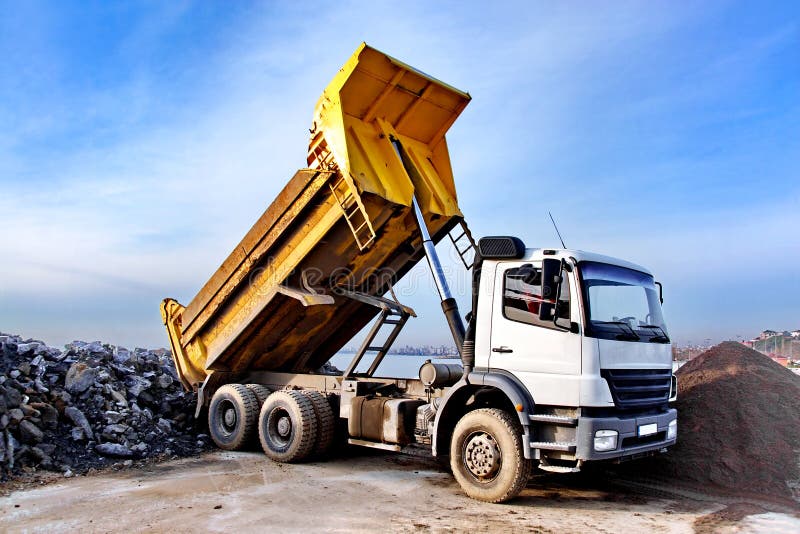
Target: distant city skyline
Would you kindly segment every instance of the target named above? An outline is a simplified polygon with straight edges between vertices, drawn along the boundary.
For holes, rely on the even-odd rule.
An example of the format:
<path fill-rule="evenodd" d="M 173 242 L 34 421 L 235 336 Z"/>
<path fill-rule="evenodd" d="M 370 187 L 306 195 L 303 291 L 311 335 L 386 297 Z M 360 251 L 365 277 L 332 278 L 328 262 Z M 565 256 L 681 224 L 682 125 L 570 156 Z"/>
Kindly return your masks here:
<path fill-rule="evenodd" d="M 568 246 L 623 258 L 645 266 L 664 284 L 665 317 L 674 342 L 733 339 L 780 324 L 800 323 L 800 180 L 800 70 L 797 63 L 800 5 L 795 2 L 642 2 L 447 4 L 424 2 L 328 3 L 135 3 L 19 2 L 6 5 L 0 21 L 0 248 L 0 330 L 60 345 L 76 339 L 99 340 L 128 347 L 164 347 L 168 343 L 157 307 L 164 296 L 188 303 L 298 168 L 304 166 L 313 107 L 322 90 L 362 40 L 472 95 L 473 99 L 447 135 L 460 206 L 474 235 L 518 235 L 531 247 L 559 245 L 547 212 L 551 211 Z M 440 345 L 452 342 L 424 261 L 394 288 L 400 299 L 418 312 L 398 339 L 397 345 Z M 445 242 L 439 248 L 463 314 L 469 307 L 469 280 Z"/>
<path fill-rule="evenodd" d="M 387 354 L 408 355 L 431 356 L 457 356 L 458 352 L 454 344 L 433 346 L 431 345 L 406 345 L 394 344 Z M 355 345 L 348 345 L 340 350 L 339 353 L 354 354 L 359 350 L 359 346 Z M 374 356 L 374 352 L 369 354 Z"/>

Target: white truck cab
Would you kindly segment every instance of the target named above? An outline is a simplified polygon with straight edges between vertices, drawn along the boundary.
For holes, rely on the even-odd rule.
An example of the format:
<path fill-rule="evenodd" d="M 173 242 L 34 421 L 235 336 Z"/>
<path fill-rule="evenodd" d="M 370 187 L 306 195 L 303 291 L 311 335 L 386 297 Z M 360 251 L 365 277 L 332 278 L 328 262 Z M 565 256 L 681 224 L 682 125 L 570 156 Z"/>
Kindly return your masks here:
<path fill-rule="evenodd" d="M 527 248 L 517 259 L 484 258 L 480 275 L 475 326 L 475 374 L 504 375 L 518 383 L 531 400 L 525 437 L 526 449 L 542 468 L 558 471 L 578 469 L 582 461 L 635 456 L 675 444 L 677 432 L 676 411 L 667 405 L 676 395 L 670 340 L 662 315 L 660 286 L 647 269 L 621 259 L 575 250 Z M 549 270 L 556 284 L 542 283 Z"/>

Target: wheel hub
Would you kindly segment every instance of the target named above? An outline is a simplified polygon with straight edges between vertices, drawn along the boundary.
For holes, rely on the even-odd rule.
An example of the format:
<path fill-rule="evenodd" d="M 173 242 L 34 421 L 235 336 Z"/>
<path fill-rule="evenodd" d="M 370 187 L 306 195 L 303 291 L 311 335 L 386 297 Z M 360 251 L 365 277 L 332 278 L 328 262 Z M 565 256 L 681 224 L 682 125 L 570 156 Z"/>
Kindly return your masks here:
<path fill-rule="evenodd" d="M 502 461 L 501 452 L 496 442 L 492 436 L 486 433 L 481 432 L 473 435 L 467 442 L 465 448 L 464 461 L 466 466 L 473 475 L 481 479 L 491 478 L 499 471 Z"/>
<path fill-rule="evenodd" d="M 284 416 L 280 417 L 277 423 L 277 428 L 278 434 L 282 437 L 286 437 L 290 435 L 291 429 L 291 421 L 289 417 Z"/>
<path fill-rule="evenodd" d="M 226 428 L 229 429 L 235 427 L 237 418 L 235 409 L 231 408 L 226 408 L 223 413 L 223 422 Z"/>

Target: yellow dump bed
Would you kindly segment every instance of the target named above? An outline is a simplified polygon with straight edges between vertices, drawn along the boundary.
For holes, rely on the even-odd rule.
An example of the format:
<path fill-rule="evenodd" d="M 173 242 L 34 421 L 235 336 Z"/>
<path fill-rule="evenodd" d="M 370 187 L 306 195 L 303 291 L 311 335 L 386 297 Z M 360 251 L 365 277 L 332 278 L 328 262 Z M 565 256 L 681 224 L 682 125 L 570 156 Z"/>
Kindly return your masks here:
<path fill-rule="evenodd" d="M 379 308 L 345 295 L 351 291 L 379 297 L 423 257 L 420 233 L 410 205 L 416 196 L 435 243 L 461 220 L 445 137 L 446 132 L 469 101 L 469 95 L 434 79 L 362 43 L 330 83 L 317 103 L 308 155 L 308 169 L 299 170 L 192 301 L 185 307 L 172 299 L 164 299 L 160 309 L 167 329 L 175 363 L 185 388 L 197 387 L 212 372 L 278 371 L 309 372 L 323 365 L 378 313 Z M 409 176 L 389 139 L 398 138 L 415 171 Z"/>

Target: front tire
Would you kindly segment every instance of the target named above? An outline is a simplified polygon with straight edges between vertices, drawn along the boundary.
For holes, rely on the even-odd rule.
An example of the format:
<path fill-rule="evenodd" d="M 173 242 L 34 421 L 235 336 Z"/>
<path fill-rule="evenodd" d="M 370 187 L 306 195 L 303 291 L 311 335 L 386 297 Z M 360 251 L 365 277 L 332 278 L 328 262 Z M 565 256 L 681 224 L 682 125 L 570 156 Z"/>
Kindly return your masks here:
<path fill-rule="evenodd" d="M 452 472 L 465 493 L 472 498 L 486 502 L 497 503 L 504 502 L 517 496 L 526 485 L 530 476 L 532 465 L 530 461 L 525 459 L 522 449 L 522 429 L 515 417 L 500 409 L 489 408 L 475 410 L 465 415 L 456 425 L 450 447 L 450 461 Z"/>
<path fill-rule="evenodd" d="M 219 388 L 215 393 L 209 406 L 208 415 L 209 432 L 212 439 L 217 446 L 225 450 L 240 450 L 246 447 L 254 435 L 258 421 L 259 409 L 260 405 L 255 394 L 243 385 L 239 384 L 228 384 Z"/>

